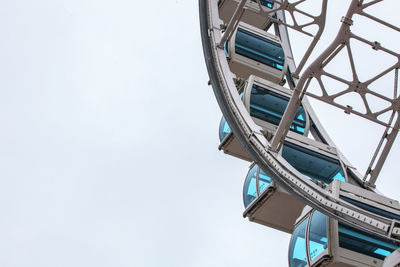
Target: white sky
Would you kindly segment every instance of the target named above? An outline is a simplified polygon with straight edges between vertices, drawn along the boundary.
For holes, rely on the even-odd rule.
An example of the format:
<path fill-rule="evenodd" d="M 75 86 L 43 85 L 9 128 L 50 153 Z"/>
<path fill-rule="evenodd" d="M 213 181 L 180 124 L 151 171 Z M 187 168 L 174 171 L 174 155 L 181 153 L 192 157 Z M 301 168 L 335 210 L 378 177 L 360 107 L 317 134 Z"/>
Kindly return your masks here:
<path fill-rule="evenodd" d="M 180 266 L 184 267 L 225 266 L 285 266 L 290 235 L 243 220 L 242 187 L 248 164 L 218 152 L 218 125 L 221 114 L 208 81 L 200 40 L 197 1 L 172 0 L 156 1 L 96 0 L 42 1 L 2 0 L 0 7 L 0 266 Z M 395 157 L 390 157 L 389 167 L 384 170 L 384 175 L 391 176 L 400 170 Z M 385 183 L 389 192 L 395 194 L 389 183 Z"/>

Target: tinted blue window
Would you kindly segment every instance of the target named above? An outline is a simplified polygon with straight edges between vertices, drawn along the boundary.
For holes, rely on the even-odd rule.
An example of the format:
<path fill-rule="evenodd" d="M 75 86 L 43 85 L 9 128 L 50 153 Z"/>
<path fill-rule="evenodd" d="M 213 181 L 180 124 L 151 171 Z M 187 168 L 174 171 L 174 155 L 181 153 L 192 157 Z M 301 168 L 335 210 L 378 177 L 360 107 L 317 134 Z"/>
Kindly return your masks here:
<path fill-rule="evenodd" d="M 273 1 L 265 0 L 260 0 L 261 5 L 265 6 L 272 9 L 274 4 Z M 250 0 L 253 2 L 258 2 L 255 0 Z"/>
<path fill-rule="evenodd" d="M 220 122 L 219 129 L 219 138 L 221 142 L 222 142 L 222 141 L 231 131 L 230 127 L 229 126 L 224 117 L 222 117 Z"/>
<path fill-rule="evenodd" d="M 347 225 L 339 222 L 339 246 L 343 248 L 347 249 L 373 257 L 383 260 L 387 256 L 392 252 L 399 247 L 393 243 L 389 240 L 384 239 L 370 234 L 362 232 Z"/>
<path fill-rule="evenodd" d="M 225 55 L 227 58 L 229 55 L 229 49 L 228 51 L 229 47 L 228 49 L 229 43 L 227 40 L 224 45 L 224 49 Z"/>
<path fill-rule="evenodd" d="M 284 53 L 281 45 L 258 35 L 248 31 L 241 28 L 238 28 L 236 35 L 235 51 L 236 53 L 277 69 L 282 70 L 284 65 Z"/>
<path fill-rule="evenodd" d="M 289 266 L 292 267 L 301 267 L 306 266 L 307 262 L 306 243 L 305 236 L 308 219 L 308 217 L 304 220 L 295 228 L 290 241 L 289 248 Z"/>
<path fill-rule="evenodd" d="M 320 181 L 324 183 L 328 184 L 335 180 L 345 181 L 345 177 L 344 172 L 338 160 L 313 151 L 291 143 L 285 141 L 282 152 L 282 156 L 295 168 L 300 172 L 305 175 L 312 179 Z"/>
<path fill-rule="evenodd" d="M 259 193 L 263 192 L 271 182 L 271 179 L 264 173 L 262 169 L 261 169 L 256 165 L 254 165 L 249 171 L 246 177 L 244 185 L 243 194 L 243 199 L 245 207 L 246 207 L 258 196 L 257 191 L 256 183 L 257 171 L 259 171 L 259 175 L 258 188 Z"/>
<path fill-rule="evenodd" d="M 312 261 L 319 255 L 327 249 L 327 217 L 322 213 L 318 211 L 314 211 L 312 215 L 310 223 L 309 238 L 309 247 L 310 261 Z"/>
<path fill-rule="evenodd" d="M 250 115 L 257 118 L 275 125 L 279 125 L 279 123 L 282 118 L 289 101 L 289 97 L 287 97 L 262 87 L 254 84 L 251 91 L 250 104 Z M 300 106 L 297 111 L 295 117 L 292 124 L 290 128 L 291 130 L 301 134 L 305 133 L 306 121 L 306 116 L 304 108 Z"/>

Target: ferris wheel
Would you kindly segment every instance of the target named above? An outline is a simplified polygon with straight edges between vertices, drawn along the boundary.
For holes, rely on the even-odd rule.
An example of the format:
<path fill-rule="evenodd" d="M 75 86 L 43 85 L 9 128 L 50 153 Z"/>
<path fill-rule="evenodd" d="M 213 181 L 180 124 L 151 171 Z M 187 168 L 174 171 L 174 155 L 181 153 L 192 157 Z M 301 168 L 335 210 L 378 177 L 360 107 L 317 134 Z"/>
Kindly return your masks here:
<path fill-rule="evenodd" d="M 394 34 L 400 34 L 400 28 L 370 10 L 382 4 L 383 0 L 351 0 L 340 22 L 340 26 L 333 41 L 321 51 L 317 48 L 326 29 L 328 0 L 320 0 L 318 14 L 311 13 L 304 7 L 308 0 L 199 0 L 200 22 L 203 49 L 211 85 L 223 114 L 219 130 L 220 144 L 218 148 L 228 154 L 249 162 L 250 166 L 244 183 L 243 196 L 245 209 L 243 215 L 251 221 L 292 234 L 289 246 L 289 266 L 398 266 L 400 262 L 400 205 L 398 201 L 383 195 L 376 190 L 376 182 L 400 129 L 400 98 L 398 90 L 398 70 L 400 66 L 400 50 L 396 44 L 383 44 L 364 32 L 357 32 L 357 23 L 367 23 L 376 25 Z M 321 101 L 331 106 L 380 126 L 383 130 L 376 149 L 365 172 L 361 174 L 344 156 L 323 127 L 310 103 L 310 98 Z M 290 31 L 309 38 L 309 42 L 295 62 L 293 49 L 297 43 L 290 43 L 289 36 Z M 366 56 L 363 49 L 358 47 L 368 47 L 369 71 L 362 73 L 365 68 L 356 58 Z M 338 58 L 344 63 L 334 64 Z"/>

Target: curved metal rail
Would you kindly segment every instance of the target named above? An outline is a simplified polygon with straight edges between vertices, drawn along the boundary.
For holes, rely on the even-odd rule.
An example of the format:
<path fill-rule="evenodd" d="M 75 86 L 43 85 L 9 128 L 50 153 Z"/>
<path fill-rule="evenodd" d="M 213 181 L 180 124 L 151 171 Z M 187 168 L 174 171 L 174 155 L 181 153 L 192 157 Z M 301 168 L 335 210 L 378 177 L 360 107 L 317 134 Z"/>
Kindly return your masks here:
<path fill-rule="evenodd" d="M 199 0 L 200 22 L 203 49 L 209 76 L 214 92 L 223 114 L 236 137 L 252 159 L 276 182 L 289 192 L 299 198 L 307 204 L 336 219 L 368 232 L 400 242 L 400 222 L 376 215 L 350 204 L 334 196 L 328 191 L 314 183 L 287 163 L 276 151 L 276 146 L 285 136 L 284 127 L 280 126 L 282 133 L 275 140 L 275 147 L 264 137 L 262 128 L 254 123 L 241 101 L 234 83 L 234 78 L 229 68 L 224 51 L 220 48 L 221 40 L 225 39 L 220 28 L 221 22 L 218 15 L 217 0 Z M 276 21 L 279 25 L 279 31 L 286 52 L 291 54 L 283 10 L 278 10 Z M 317 129 L 326 143 L 334 145 L 320 124 L 314 112 L 309 106 L 310 115 Z M 278 7 L 293 9 L 293 5 L 284 0 Z M 292 121 L 286 117 L 290 115 L 287 111 L 280 124 L 286 122 L 290 125 Z M 306 80 L 312 70 L 308 68 L 300 80 Z M 301 90 L 303 86 L 297 86 L 298 99 L 302 98 Z M 363 1 L 353 0 L 351 6 L 358 5 Z M 291 98 L 292 106 L 298 104 L 295 98 Z M 293 70 L 295 62 L 291 62 Z M 304 98 L 303 103 L 309 104 Z M 245 0 L 241 0 L 242 7 Z M 230 34 L 227 30 L 224 35 Z M 295 80 L 291 87 L 296 85 Z"/>

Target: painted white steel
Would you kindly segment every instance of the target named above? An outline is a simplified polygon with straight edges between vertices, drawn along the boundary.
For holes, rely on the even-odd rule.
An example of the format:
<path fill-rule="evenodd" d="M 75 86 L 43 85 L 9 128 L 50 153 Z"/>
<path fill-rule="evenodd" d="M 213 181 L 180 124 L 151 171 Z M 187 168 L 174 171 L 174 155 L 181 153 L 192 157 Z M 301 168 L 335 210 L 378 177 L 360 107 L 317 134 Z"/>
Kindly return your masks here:
<path fill-rule="evenodd" d="M 202 42 L 210 46 L 211 58 L 207 59 L 208 64 L 212 65 L 216 79 L 212 81 L 215 92 L 218 96 L 220 101 L 225 105 L 224 111 L 229 124 L 234 126 L 234 134 L 239 138 L 241 143 L 249 152 L 251 156 L 264 171 L 285 188 L 289 193 L 294 194 L 312 206 L 317 208 L 329 216 L 349 224 L 364 231 L 368 231 L 377 235 L 399 240 L 400 234 L 396 221 L 371 214 L 364 210 L 354 206 L 336 197 L 330 192 L 313 183 L 306 177 L 295 170 L 277 153 L 270 149 L 270 144 L 264 136 L 262 132 L 262 128 L 256 125 L 251 118 L 241 100 L 233 81 L 233 76 L 230 70 L 223 50 L 217 47 L 221 37 L 217 5 L 215 0 L 205 0 L 208 16 L 208 21 L 206 21 L 208 30 L 208 39 Z M 354 8 L 358 5 L 358 1 L 353 0 L 350 8 Z"/>

